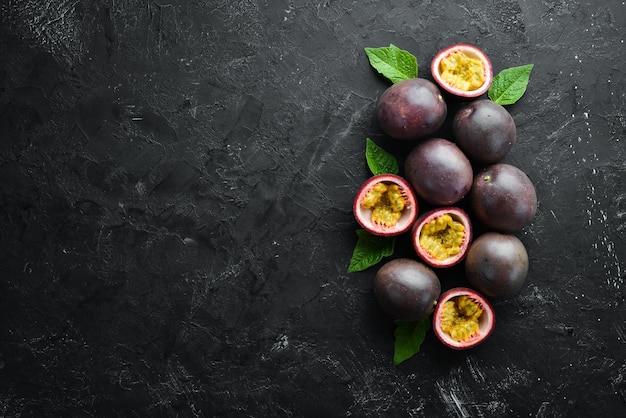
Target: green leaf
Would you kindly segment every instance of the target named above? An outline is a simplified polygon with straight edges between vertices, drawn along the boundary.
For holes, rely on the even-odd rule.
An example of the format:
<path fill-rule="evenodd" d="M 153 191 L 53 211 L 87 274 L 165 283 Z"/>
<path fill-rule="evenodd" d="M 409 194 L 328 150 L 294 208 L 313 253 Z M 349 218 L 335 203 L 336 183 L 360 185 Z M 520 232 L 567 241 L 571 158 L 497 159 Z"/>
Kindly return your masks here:
<path fill-rule="evenodd" d="M 426 334 L 431 329 L 431 314 L 418 321 L 396 321 L 396 329 L 394 333 L 395 337 L 394 357 L 393 361 L 396 366 L 406 360 L 418 353 L 421 345 L 425 338 Z"/>
<path fill-rule="evenodd" d="M 369 59 L 371 66 L 393 83 L 411 78 L 416 78 L 418 73 L 418 67 L 416 57 L 409 52 L 400 49 L 391 43 L 389 47 L 371 48 L 364 48 Z"/>
<path fill-rule="evenodd" d="M 394 156 L 378 146 L 374 141 L 369 138 L 366 138 L 366 159 L 369 168 L 374 175 L 383 174 L 399 174 L 399 169 L 398 162 Z"/>
<path fill-rule="evenodd" d="M 382 258 L 393 254 L 396 238 L 395 236 L 389 237 L 376 236 L 362 229 L 357 229 L 356 233 L 358 236 L 358 240 L 353 252 L 353 255 L 348 268 L 348 273 L 358 272 L 366 269 L 380 262 Z"/>
<path fill-rule="evenodd" d="M 513 104 L 522 97 L 526 90 L 529 80 L 531 72 L 534 66 L 533 63 L 521 66 L 508 68 L 503 70 L 495 76 L 488 91 L 488 97 L 495 102 L 501 105 L 506 105 Z"/>

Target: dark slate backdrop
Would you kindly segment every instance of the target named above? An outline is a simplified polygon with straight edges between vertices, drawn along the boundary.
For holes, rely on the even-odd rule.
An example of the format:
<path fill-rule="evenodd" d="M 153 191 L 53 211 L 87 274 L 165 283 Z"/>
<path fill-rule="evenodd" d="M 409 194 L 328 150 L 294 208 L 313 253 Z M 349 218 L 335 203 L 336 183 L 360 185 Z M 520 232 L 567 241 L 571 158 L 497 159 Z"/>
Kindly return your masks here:
<path fill-rule="evenodd" d="M 626 78 L 624 73 L 626 6 L 622 0 L 387 1 L 221 0 L 119 1 L 3 0 L 0 33 L 0 416 L 220 416 L 471 417 L 529 416 L 536 417 L 619 416 L 626 407 L 626 317 L 624 293 L 626 270 Z M 401 157 L 413 144 L 397 144 L 382 134 L 373 116 L 376 100 L 388 84 L 371 68 L 362 48 L 393 44 L 414 54 L 426 79 L 431 58 L 440 49 L 458 41 L 476 44 L 488 53 L 496 70 L 534 62 L 535 66 L 527 92 L 517 104 L 508 107 L 517 124 L 518 141 L 505 161 L 524 169 L 536 186 L 540 208 L 533 223 L 518 234 L 529 250 L 531 266 L 527 284 L 516 298 L 495 302 L 498 324 L 489 341 L 468 352 L 452 352 L 428 334 L 419 354 L 397 367 L 392 364 L 394 324 L 378 307 L 371 292 L 375 268 L 351 275 L 345 272 L 357 238 L 351 206 L 354 193 L 368 176 L 363 150 L 366 136 Z M 440 273 L 444 289 L 464 282 L 461 269 Z M 399 240 L 395 256 L 412 256 L 406 239 Z"/>

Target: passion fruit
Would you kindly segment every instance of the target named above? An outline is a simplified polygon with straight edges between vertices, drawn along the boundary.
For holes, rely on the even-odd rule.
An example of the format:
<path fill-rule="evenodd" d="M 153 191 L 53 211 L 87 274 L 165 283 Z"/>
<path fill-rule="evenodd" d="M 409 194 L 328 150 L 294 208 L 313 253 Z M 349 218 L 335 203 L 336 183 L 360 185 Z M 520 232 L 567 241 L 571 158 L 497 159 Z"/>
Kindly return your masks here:
<path fill-rule="evenodd" d="M 455 207 L 435 208 L 420 216 L 412 228 L 412 240 L 415 251 L 423 261 L 431 267 L 444 268 L 458 264 L 464 258 L 471 241 L 472 233 L 470 218 L 462 209 Z"/>
<path fill-rule="evenodd" d="M 417 321 L 430 314 L 441 292 L 441 287 L 439 279 L 435 272 L 425 265 L 417 261 L 407 258 L 399 258 L 387 262 L 376 273 L 374 284 L 374 292 L 378 303 L 385 312 L 395 319 L 406 321 Z"/>
<path fill-rule="evenodd" d="M 442 126 L 447 115 L 447 106 L 440 91 L 436 85 L 430 81 L 422 78 L 412 78 L 397 82 L 386 89 L 381 96 L 377 104 L 377 118 L 382 130 L 393 138 L 403 140 L 413 140 L 429 136 Z"/>
<path fill-rule="evenodd" d="M 483 164 L 491 164 L 499 162 L 508 154 L 516 140 L 516 125 L 510 113 L 501 105 L 489 99 L 478 99 L 463 105 L 455 115 L 452 128 L 455 142 L 471 161 Z"/>
<path fill-rule="evenodd" d="M 529 263 L 528 255 L 525 247 L 521 241 L 514 235 L 495 232 L 487 232 L 476 239 L 471 245 L 466 256 L 465 265 L 466 276 L 471 286 L 486 295 L 493 298 L 508 298 L 517 293 L 523 286 L 527 278 Z"/>
<path fill-rule="evenodd" d="M 487 55 L 480 49 L 475 46 L 467 44 L 455 44 L 444 49 L 437 53 L 431 63 L 431 72 L 435 80 L 440 87 L 452 94 L 460 97 L 473 98 L 480 96 L 487 92 L 493 80 L 493 72 L 491 63 Z"/>
<path fill-rule="evenodd" d="M 469 288 L 460 287 L 448 290 L 440 297 L 433 315 L 433 329 L 439 340 L 448 347 L 458 350 L 471 348 L 485 341 L 495 327 L 495 313 L 493 308 L 487 300 L 479 293 Z"/>
<path fill-rule="evenodd" d="M 404 169 L 404 175 L 411 185 L 418 197 L 432 204 L 440 206 L 453 205 L 462 199 L 471 189 L 473 178 L 473 170 L 469 160 L 455 143 L 442 138 L 431 138 L 421 143 L 410 152 L 405 160 Z"/>
<path fill-rule="evenodd" d="M 363 229 L 375 235 L 382 236 L 392 236 L 401 234 L 409 230 L 417 218 L 418 206 L 415 195 L 409 183 L 402 177 L 392 174 L 381 174 L 369 178 L 358 191 L 353 204 L 353 211 L 356 219 Z"/>
<path fill-rule="evenodd" d="M 469 197 L 471 207 L 477 219 L 488 227 L 499 231 L 508 232 L 518 231 L 531 222 L 537 210 L 537 200 L 536 193 L 533 183 L 523 171 L 512 165 L 504 163 L 498 163 L 486 167 L 475 176 Z"/>

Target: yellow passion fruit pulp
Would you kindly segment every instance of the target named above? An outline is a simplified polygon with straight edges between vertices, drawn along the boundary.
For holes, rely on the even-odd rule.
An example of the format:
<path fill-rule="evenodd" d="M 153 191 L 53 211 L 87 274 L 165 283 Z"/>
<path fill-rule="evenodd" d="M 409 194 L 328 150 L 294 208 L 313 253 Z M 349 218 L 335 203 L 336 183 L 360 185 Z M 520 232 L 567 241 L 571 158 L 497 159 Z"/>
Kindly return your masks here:
<path fill-rule="evenodd" d="M 407 198 L 405 192 L 396 184 L 388 184 L 380 182 L 374 185 L 366 194 L 364 198 L 361 202 L 362 207 L 368 209 L 372 209 L 371 220 L 374 223 L 389 227 L 396 225 L 400 218 L 407 203 Z"/>
<path fill-rule="evenodd" d="M 441 330 L 449 334 L 452 339 L 458 342 L 466 341 L 475 336 L 479 330 L 479 321 L 480 317 L 483 313 L 483 309 L 481 305 L 466 295 L 461 295 L 443 303 L 444 304 L 441 313 Z"/>
<path fill-rule="evenodd" d="M 472 226 L 468 215 L 461 208 L 449 206 L 450 207 L 435 208 L 421 215 L 413 227 L 412 238 L 414 249 L 421 259 L 431 267 L 440 268 L 450 267 L 458 263 L 464 258 L 472 238 Z"/>
<path fill-rule="evenodd" d="M 439 65 L 440 72 L 442 79 L 451 85 L 461 90 L 468 91 L 472 91 L 481 87 L 485 81 L 485 72 L 481 59 L 471 57 L 462 51 L 451 52 L 447 57 L 442 59 Z"/>
<path fill-rule="evenodd" d="M 422 228 L 420 233 L 419 242 L 420 246 L 426 250 L 430 255 L 439 260 L 444 260 L 459 253 L 465 237 L 465 228 L 463 224 L 453 219 L 450 214 L 446 213 L 425 224 Z"/>
<path fill-rule="evenodd" d="M 380 174 L 370 178 L 362 185 L 355 198 L 353 206 L 354 215 L 359 224 L 367 231 L 375 235 L 384 236 L 398 235 L 407 231 L 411 228 L 417 218 L 418 206 L 415 195 L 408 182 L 400 176 L 392 174 Z"/>
<path fill-rule="evenodd" d="M 471 348 L 485 341 L 491 333 L 495 325 L 495 314 L 493 308 L 484 296 L 471 289 L 461 287 L 451 289 L 444 293 L 438 300 L 433 317 L 433 328 L 436 335 L 442 343 L 451 348 L 459 350 Z"/>

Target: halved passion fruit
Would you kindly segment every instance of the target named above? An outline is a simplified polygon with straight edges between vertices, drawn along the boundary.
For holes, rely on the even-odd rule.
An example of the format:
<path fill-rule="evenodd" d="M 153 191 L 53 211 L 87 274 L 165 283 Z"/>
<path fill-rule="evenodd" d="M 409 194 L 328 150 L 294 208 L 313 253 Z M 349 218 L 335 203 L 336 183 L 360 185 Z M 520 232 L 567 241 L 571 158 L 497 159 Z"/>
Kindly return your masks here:
<path fill-rule="evenodd" d="M 412 228 L 412 240 L 415 251 L 425 263 L 432 267 L 439 268 L 449 267 L 459 263 L 465 257 L 472 238 L 472 228 L 469 216 L 461 209 L 454 206 L 434 209 L 420 216 Z"/>
<path fill-rule="evenodd" d="M 440 341 L 448 347 L 458 350 L 471 348 L 485 341 L 492 331 L 495 325 L 495 313 L 489 302 L 481 295 L 472 289 L 460 287 L 446 291 L 439 299 L 433 315 L 433 328 Z"/>
<path fill-rule="evenodd" d="M 493 72 L 491 62 L 485 53 L 477 47 L 467 44 L 455 44 L 444 49 L 438 52 L 431 63 L 431 71 L 435 80 L 440 87 L 452 94 L 463 97 L 472 98 L 480 96 L 487 92 L 493 80 Z"/>
<path fill-rule="evenodd" d="M 353 206 L 353 210 L 356 220 L 366 231 L 379 236 L 390 236 L 402 234 L 410 229 L 417 218 L 418 208 L 416 197 L 409 184 L 404 178 L 393 174 L 380 174 L 372 177 L 365 182 L 356 195 Z"/>

